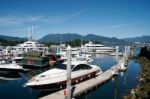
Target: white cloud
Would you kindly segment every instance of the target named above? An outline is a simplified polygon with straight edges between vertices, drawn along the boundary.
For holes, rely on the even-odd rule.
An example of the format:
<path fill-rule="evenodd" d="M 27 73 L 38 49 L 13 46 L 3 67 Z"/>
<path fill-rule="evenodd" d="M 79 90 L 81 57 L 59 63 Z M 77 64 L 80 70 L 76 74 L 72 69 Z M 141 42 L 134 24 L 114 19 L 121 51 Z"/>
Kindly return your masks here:
<path fill-rule="evenodd" d="M 98 27 L 99 30 L 108 29 L 112 29 L 121 28 L 134 25 L 139 23 L 128 23 L 126 24 L 121 24 L 117 25 L 107 26 L 99 28 Z"/>
<path fill-rule="evenodd" d="M 72 19 L 73 18 L 77 17 L 84 13 L 88 11 L 88 9 L 84 9 L 84 10 L 79 11 L 75 13 L 73 13 L 67 16 L 61 17 L 59 18 L 59 22 L 61 22 Z"/>
<path fill-rule="evenodd" d="M 112 30 L 121 28 L 125 28 L 131 26 L 135 26 L 133 25 L 140 24 L 136 22 L 134 23 L 129 23 L 123 24 L 113 25 L 103 26 L 105 27 L 100 26 L 96 26 L 92 27 L 94 26 L 89 26 L 85 28 L 84 26 L 84 28 L 82 27 L 77 28 L 76 30 L 80 30 L 82 32 L 88 32 L 86 31 L 91 32 L 96 32 L 94 31 L 98 32 L 96 31 L 108 30 Z"/>
<path fill-rule="evenodd" d="M 27 16 L 26 19 L 27 20 L 30 22 L 39 21 L 44 18 L 43 17 L 42 15 L 37 15 L 39 16 Z"/>
<path fill-rule="evenodd" d="M 29 16 L 25 15 L 27 16 L 17 16 L 13 15 L 1 16 L 0 19 L 0 27 L 10 26 L 21 25 L 28 23 L 30 24 L 39 23 L 52 24 L 50 25 L 66 22 L 64 21 L 70 20 L 78 16 L 79 16 L 84 13 L 88 11 L 88 9 L 84 9 L 84 10 L 79 11 L 75 13 L 72 13 L 67 15 L 67 14 L 64 16 L 51 16 L 37 15 L 33 16 L 27 15 Z"/>
<path fill-rule="evenodd" d="M 88 9 L 86 9 L 73 13 L 67 15 L 67 14 L 64 16 L 57 16 L 45 17 L 39 21 L 43 22 L 47 22 L 49 24 L 53 24 L 51 25 L 55 24 L 53 25 L 57 24 L 62 23 L 68 20 L 70 20 L 81 15 L 82 14 L 88 11 Z"/>
<path fill-rule="evenodd" d="M 11 16 L 8 16 L 4 17 L 0 17 L 0 26 L 6 26 L 19 24 L 21 20 L 16 17 Z"/>
<path fill-rule="evenodd" d="M 31 22 L 29 23 L 35 22 L 43 18 L 40 16 L 19 16 L 7 15 L 9 16 L 4 16 L 0 17 L 0 25 L 1 27 L 10 26 L 20 25 L 24 23 L 28 23 Z"/>

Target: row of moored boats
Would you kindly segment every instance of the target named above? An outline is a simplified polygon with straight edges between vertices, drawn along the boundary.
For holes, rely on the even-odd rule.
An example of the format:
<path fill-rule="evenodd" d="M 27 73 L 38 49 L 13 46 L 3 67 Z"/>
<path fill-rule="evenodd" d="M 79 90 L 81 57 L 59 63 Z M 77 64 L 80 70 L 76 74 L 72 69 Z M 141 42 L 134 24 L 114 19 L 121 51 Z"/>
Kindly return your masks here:
<path fill-rule="evenodd" d="M 8 60 L 8 59 L 1 58 L 0 61 L 0 71 L 22 72 L 22 71 L 30 69 L 41 68 L 48 68 L 46 71 L 39 74 L 30 78 L 25 85 L 26 86 L 31 87 L 37 89 L 47 90 L 52 89 L 58 89 L 65 88 L 66 86 L 67 65 L 66 60 L 67 60 L 66 56 L 66 49 L 62 49 L 58 52 L 54 53 L 52 50 L 45 47 L 44 47 L 37 42 L 32 41 L 28 41 L 23 44 L 21 46 L 21 44 L 12 50 L 13 54 L 12 58 Z M 93 51 L 94 47 L 97 51 L 99 50 L 107 50 L 105 48 L 111 52 L 115 51 L 114 50 L 114 48 L 109 47 L 105 47 L 101 45 L 94 45 L 94 44 L 90 42 L 90 43 L 85 45 L 84 48 L 86 45 L 86 48 L 82 49 L 84 47 L 78 48 L 72 48 L 71 53 L 71 82 L 72 84 L 76 84 L 92 78 L 97 76 L 97 75 L 102 73 L 102 72 L 99 66 L 89 64 L 94 60 L 92 60 L 91 51 L 88 49 L 92 49 Z M 99 48 L 100 46 L 101 48 L 101 49 Z M 91 47 L 90 45 L 91 43 Z"/>

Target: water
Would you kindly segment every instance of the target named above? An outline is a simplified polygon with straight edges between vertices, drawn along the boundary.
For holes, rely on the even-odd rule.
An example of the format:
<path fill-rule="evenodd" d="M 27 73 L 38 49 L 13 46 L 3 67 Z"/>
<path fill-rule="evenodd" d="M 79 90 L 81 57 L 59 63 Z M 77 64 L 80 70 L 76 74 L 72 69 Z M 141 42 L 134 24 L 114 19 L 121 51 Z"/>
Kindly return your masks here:
<path fill-rule="evenodd" d="M 135 62 L 134 60 L 130 60 L 128 66 L 128 70 L 125 72 L 120 72 L 119 76 L 114 78 L 106 83 L 91 91 L 87 94 L 81 96 L 76 99 L 95 99 L 102 97 L 102 99 L 121 99 L 123 96 L 128 94 L 130 90 L 131 89 L 135 87 L 139 84 L 137 77 L 139 76 L 140 72 L 140 65 Z M 104 60 L 99 60 L 99 58 L 94 59 L 98 61 L 94 61 L 93 65 L 95 63 L 96 65 L 100 65 L 103 71 L 107 70 L 113 63 L 114 65 L 114 58 L 109 56 L 106 56 L 102 59 Z"/>
<path fill-rule="evenodd" d="M 96 99 L 101 97 L 104 99 L 119 99 L 124 95 L 126 95 L 129 91 L 131 89 L 135 87 L 138 83 L 137 78 L 135 78 L 139 75 L 140 71 L 140 67 L 139 64 L 135 63 L 132 59 L 129 63 L 127 72 L 123 73 L 120 73 L 118 77 L 111 80 L 95 89 L 94 89 L 86 94 L 79 97 L 77 98 L 80 99 Z M 49 93 L 50 92 L 46 92 L 44 93 L 37 90 L 34 90 L 30 88 L 26 87 L 23 86 L 31 76 L 33 76 L 33 72 L 32 74 L 24 73 L 10 73 L 0 72 L 0 99 L 36 99 L 44 95 Z M 114 64 L 115 64 L 115 59 L 113 56 L 103 55 L 95 55 L 94 58 L 93 64 L 95 64 L 101 67 L 102 71 L 106 71 L 111 66 Z M 34 75 L 36 74 L 35 72 Z M 12 75 L 14 76 L 9 76 Z M 38 72 L 39 74 L 39 71 Z"/>

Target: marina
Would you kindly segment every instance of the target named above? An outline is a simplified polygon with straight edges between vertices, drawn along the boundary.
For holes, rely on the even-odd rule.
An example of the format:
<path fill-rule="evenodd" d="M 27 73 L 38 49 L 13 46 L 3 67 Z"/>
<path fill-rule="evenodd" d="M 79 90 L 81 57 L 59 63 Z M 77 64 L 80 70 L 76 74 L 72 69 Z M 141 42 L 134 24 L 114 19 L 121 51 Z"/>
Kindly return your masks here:
<path fill-rule="evenodd" d="M 73 85 L 74 90 L 72 94 L 72 96 L 78 98 L 84 94 L 86 94 L 90 91 L 94 89 L 100 87 L 98 86 L 102 85 L 102 87 L 105 82 L 109 82 L 109 80 L 113 79 L 115 74 L 116 64 L 117 66 L 116 61 L 117 61 L 115 57 L 113 56 L 106 55 L 108 54 L 106 54 L 100 55 L 94 54 L 96 55 L 92 56 L 93 60 L 92 64 L 95 64 L 95 62 L 99 62 L 95 60 L 99 59 L 101 61 L 107 57 L 109 56 L 111 59 L 108 60 L 113 62 L 111 63 L 113 64 L 109 64 L 107 68 L 103 69 L 104 72 L 101 74 L 97 74 L 97 76 L 95 77 L 80 83 Z M 57 99 L 64 99 L 66 96 L 64 94 L 65 89 L 62 90 L 58 91 L 49 91 L 45 92 L 47 93 L 46 95 L 42 95 L 41 97 L 41 95 L 37 98 L 42 99 L 54 98 L 55 97 Z M 130 61 L 125 59 L 128 59 L 124 57 L 118 57 L 118 64 L 119 64 L 117 68 L 118 68 L 117 73 L 118 71 L 117 75 L 122 71 L 126 72 L 127 68 L 122 68 L 122 66 L 124 67 L 126 63 L 126 61 Z M 28 72 L 24 74 L 25 73 L 19 73 L 19 75 L 21 75 L 20 79 L 18 79 L 24 82 L 25 81 L 26 83 L 26 79 L 29 79 L 37 75 L 37 73 L 33 74 L 35 73 L 31 71 L 30 75 Z M 29 88 L 32 92 L 30 93 L 41 93 L 41 91 L 37 91 L 39 90 Z M 25 85 L 23 83 L 21 90 L 22 88 L 27 90 L 29 89 L 26 87 L 22 87 Z M 12 80 L 8 80 L 11 78 L 6 79 L 6 76 L 5 79 L 1 80 L 7 81 L 5 80 L 9 81 L 13 81 Z M 46 69 L 44 70 L 41 69 L 40 73 L 44 72 L 45 70 L 46 72 Z M 14 78 L 14 81 L 17 81 L 17 78 Z M 107 62 L 104 64 L 103 65 L 105 66 Z M 121 64 L 124 63 L 123 65 Z M 100 67 L 102 68 L 101 65 Z M 37 70 L 32 70 L 35 71 Z M 50 93 L 52 94 L 47 94 Z M 2 76 L 1 78 L 3 78 Z M 12 77 L 11 79 L 13 79 Z M 31 99 L 33 99 L 32 97 Z"/>
<path fill-rule="evenodd" d="M 149 30 L 150 22 L 150 12 L 149 14 L 150 6 L 150 0 L 43 0 L 45 1 L 37 0 L 1 0 L 0 7 L 0 99 L 150 99 L 150 28 Z"/>
<path fill-rule="evenodd" d="M 71 87 L 74 88 L 72 93 L 72 97 L 76 97 L 82 94 L 88 92 L 86 91 L 92 90 L 92 88 L 99 86 L 99 85 L 104 83 L 109 80 L 114 76 L 117 75 L 113 72 L 116 72 L 114 71 L 116 67 L 117 66 L 115 65 L 119 65 L 117 67 L 118 68 L 117 73 L 118 73 L 119 70 L 123 71 L 127 69 L 125 68 L 121 68 L 121 65 L 116 64 L 106 71 L 101 74 L 100 74 L 96 77 L 91 79 L 78 84 L 74 86 Z M 54 98 L 57 99 L 64 99 L 66 96 L 64 92 L 66 90 L 63 90 L 59 91 L 50 95 L 40 98 L 41 99 L 50 99 L 48 98 L 52 99 Z M 122 62 L 128 61 L 129 60 L 125 60 L 125 58 L 123 58 L 117 63 Z"/>

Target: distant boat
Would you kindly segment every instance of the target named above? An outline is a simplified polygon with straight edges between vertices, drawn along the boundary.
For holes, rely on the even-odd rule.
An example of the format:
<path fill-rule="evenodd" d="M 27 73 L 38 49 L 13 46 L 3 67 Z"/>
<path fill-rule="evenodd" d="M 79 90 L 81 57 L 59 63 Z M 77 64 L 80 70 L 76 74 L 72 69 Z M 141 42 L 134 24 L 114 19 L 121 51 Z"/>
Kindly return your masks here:
<path fill-rule="evenodd" d="M 36 51 L 30 51 L 26 53 L 23 58 L 21 63 L 19 64 L 26 68 L 38 68 L 47 67 L 54 64 L 56 62 L 62 62 L 64 61 L 60 59 L 60 56 L 53 53 L 52 55 L 52 53 L 47 55 L 47 54 L 44 53 L 46 52 Z"/>
<path fill-rule="evenodd" d="M 24 67 L 30 68 L 35 67 L 40 67 L 38 68 L 48 66 L 49 58 L 48 56 L 45 56 L 43 52 L 39 51 L 30 51 L 26 53 L 23 58 L 21 63 L 20 64 Z"/>
<path fill-rule="evenodd" d="M 18 52 L 19 53 L 14 53 L 12 59 L 13 60 L 17 63 L 16 64 L 20 65 L 20 64 L 22 60 L 24 55 L 23 54 Z"/>
<path fill-rule="evenodd" d="M 113 51 L 116 49 L 112 47 L 108 47 L 104 45 L 100 44 L 94 44 L 91 42 L 87 43 L 86 44 L 82 46 L 82 50 L 85 52 L 90 53 L 100 53 L 100 54 L 113 52 Z"/>
<path fill-rule="evenodd" d="M 67 71 L 66 70 L 66 64 L 58 64 L 53 67 L 53 68 L 30 79 L 25 85 L 32 88 L 43 90 L 47 90 L 60 89 L 66 87 L 66 77 L 67 79 L 66 75 Z M 77 61 L 71 64 L 72 68 L 71 77 L 72 81 L 71 82 L 72 84 L 76 84 L 85 80 L 90 79 L 94 77 L 98 74 L 102 73 L 101 68 L 95 65 L 89 65 L 78 61 L 77 63 Z"/>
<path fill-rule="evenodd" d="M 29 27 L 29 31 L 28 29 L 29 33 L 28 31 L 29 35 L 28 41 L 25 42 L 21 44 L 19 44 L 16 46 L 12 47 L 12 53 L 15 52 L 15 53 L 18 52 L 22 52 L 24 55 L 24 52 L 33 51 L 33 50 L 42 51 L 46 50 L 48 47 L 44 47 L 46 46 L 43 44 L 41 44 L 34 39 L 33 38 L 33 25 L 30 29 Z"/>
<path fill-rule="evenodd" d="M 11 71 L 9 72 L 13 71 L 11 72 L 16 71 L 22 71 L 23 69 L 23 67 L 16 64 L 16 62 L 14 61 L 11 62 L 7 60 L 1 60 L 0 63 L 0 71 L 9 71 L 7 72 Z"/>
<path fill-rule="evenodd" d="M 22 44 L 18 44 L 17 46 L 13 46 L 11 49 L 11 53 L 13 54 L 14 53 L 20 53 L 24 54 L 26 52 L 35 50 L 38 51 L 44 51 L 48 49 L 48 47 L 45 47 L 44 44 L 40 44 L 39 42 L 33 41 L 27 41 Z"/>

